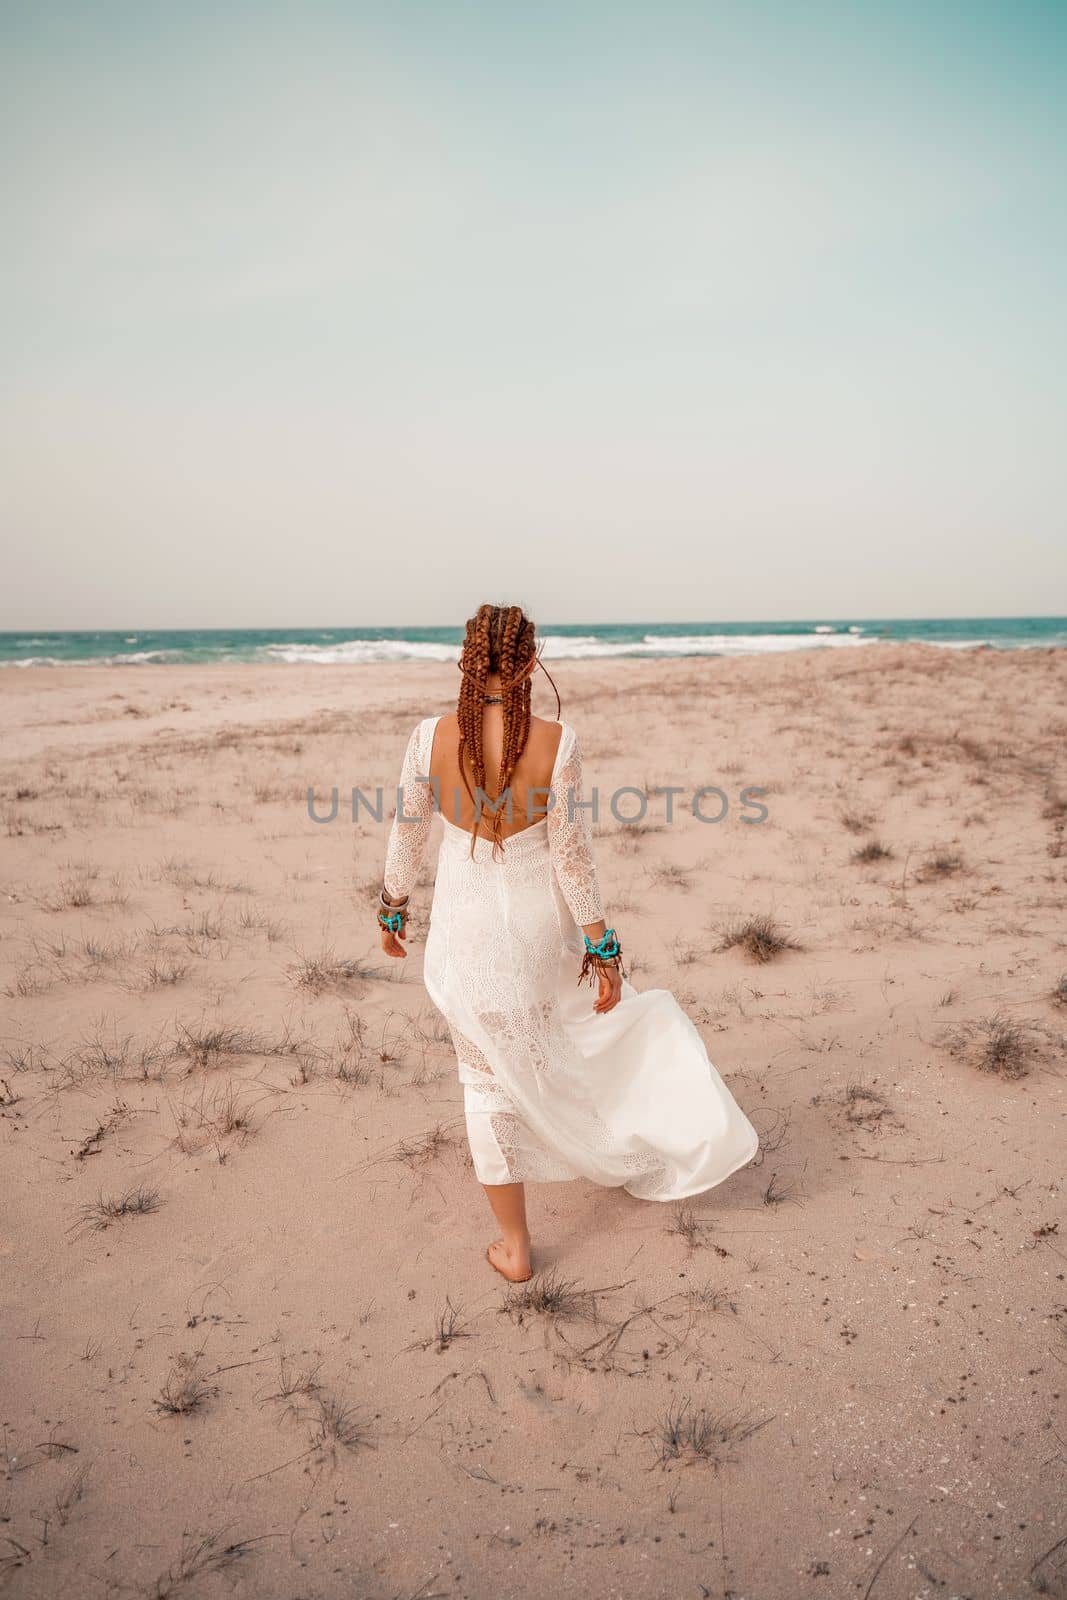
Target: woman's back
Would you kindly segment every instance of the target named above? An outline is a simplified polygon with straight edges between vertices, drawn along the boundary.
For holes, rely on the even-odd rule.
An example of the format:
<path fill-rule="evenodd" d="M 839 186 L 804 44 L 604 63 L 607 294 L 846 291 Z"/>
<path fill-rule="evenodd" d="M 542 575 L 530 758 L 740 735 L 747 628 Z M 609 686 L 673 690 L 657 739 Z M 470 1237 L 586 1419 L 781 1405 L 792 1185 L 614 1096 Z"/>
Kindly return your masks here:
<path fill-rule="evenodd" d="M 531 716 L 528 736 L 509 783 L 510 808 L 505 800 L 500 831 L 505 838 L 536 824 L 545 817 L 552 777 L 563 731 L 562 723 Z M 476 786 L 466 751 L 461 772 L 459 755 L 460 729 L 458 717 L 454 713 L 439 718 L 435 727 L 429 771 L 438 789 L 440 810 L 448 821 L 469 831 L 474 827 Z M 504 747 L 503 718 L 499 706 L 489 705 L 483 709 L 482 740 L 486 777 L 484 792 L 490 802 L 498 800 L 498 781 Z M 480 811 L 477 832 L 486 838 L 492 834 L 493 807 L 483 802 Z"/>

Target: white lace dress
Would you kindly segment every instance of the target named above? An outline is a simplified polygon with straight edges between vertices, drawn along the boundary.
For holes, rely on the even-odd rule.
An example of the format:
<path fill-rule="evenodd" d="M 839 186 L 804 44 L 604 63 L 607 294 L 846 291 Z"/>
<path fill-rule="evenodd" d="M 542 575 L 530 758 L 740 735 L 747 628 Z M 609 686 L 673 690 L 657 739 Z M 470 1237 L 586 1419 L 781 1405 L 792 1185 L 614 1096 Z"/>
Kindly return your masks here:
<path fill-rule="evenodd" d="M 620 1004 L 604 1016 L 593 1013 L 595 990 L 577 980 L 584 943 L 579 929 L 603 916 L 582 791 L 581 755 L 574 731 L 564 723 L 551 781 L 554 802 L 543 820 L 505 839 L 503 859 L 492 860 L 492 841 L 478 837 L 471 857 L 469 832 L 442 816 L 443 829 L 424 959 L 424 985 L 452 1031 L 463 1088 L 467 1129 L 477 1177 L 485 1184 L 586 1178 L 645 1199 L 674 1200 L 708 1190 L 753 1158 L 758 1137 L 710 1061 L 698 1032 L 667 990 L 637 991 L 624 979 Z M 436 809 L 434 790 L 427 778 L 436 718 L 426 718 L 412 731 L 404 759 L 399 790 L 403 802 L 392 824 L 383 883 L 391 897 L 410 893 L 420 870 Z"/>

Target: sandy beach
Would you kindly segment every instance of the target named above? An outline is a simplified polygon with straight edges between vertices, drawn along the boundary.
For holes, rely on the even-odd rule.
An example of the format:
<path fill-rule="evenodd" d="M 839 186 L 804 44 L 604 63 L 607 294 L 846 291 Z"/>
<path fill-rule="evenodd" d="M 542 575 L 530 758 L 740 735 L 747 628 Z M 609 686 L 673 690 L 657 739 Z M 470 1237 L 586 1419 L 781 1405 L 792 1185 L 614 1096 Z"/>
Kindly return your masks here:
<path fill-rule="evenodd" d="M 532 1190 L 535 1284 L 513 1292 L 484 1263 L 493 1225 L 466 1152 L 454 1055 L 419 981 L 433 853 L 415 895 L 409 960 L 386 963 L 372 921 L 387 831 L 365 812 L 351 821 L 351 788 L 392 790 L 410 726 L 454 702 L 455 666 L 77 668 L 2 672 L 0 1135 L 3 1143 L 0 1581 L 12 1595 L 413 1599 L 558 1595 L 782 1600 L 1067 1595 L 1067 1210 L 1065 1206 L 1067 974 L 1067 653 L 874 646 L 735 659 L 562 662 L 554 672 L 602 801 L 596 836 L 601 882 L 637 988 L 672 988 L 763 1142 L 756 1162 L 692 1204 L 661 1207 L 580 1183 Z M 621 787 L 649 793 L 640 828 L 616 821 L 606 798 Z M 689 797 L 703 787 L 726 795 L 722 822 L 694 818 Z M 762 788 L 766 820 L 745 821 L 741 790 Z M 337 786 L 337 820 L 311 820 L 308 786 L 326 815 Z M 534 709 L 555 714 L 542 682 Z"/>

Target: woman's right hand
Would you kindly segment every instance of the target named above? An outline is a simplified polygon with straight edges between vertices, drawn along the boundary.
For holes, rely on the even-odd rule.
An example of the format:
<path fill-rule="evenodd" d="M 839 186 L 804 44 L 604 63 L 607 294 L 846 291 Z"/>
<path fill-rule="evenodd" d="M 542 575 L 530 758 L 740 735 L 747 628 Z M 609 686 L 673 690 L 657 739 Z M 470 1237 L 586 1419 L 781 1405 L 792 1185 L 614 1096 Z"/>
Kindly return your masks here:
<path fill-rule="evenodd" d="M 596 1014 L 605 1014 L 613 1009 L 619 1002 L 622 996 L 622 975 L 620 966 L 601 967 L 598 973 L 598 996 L 593 1008 Z"/>
<path fill-rule="evenodd" d="M 399 936 L 390 929 L 379 923 L 381 939 L 381 946 L 385 954 L 391 957 L 398 958 L 406 958 L 407 952 L 400 941 L 406 937 L 406 927 L 401 929 Z"/>

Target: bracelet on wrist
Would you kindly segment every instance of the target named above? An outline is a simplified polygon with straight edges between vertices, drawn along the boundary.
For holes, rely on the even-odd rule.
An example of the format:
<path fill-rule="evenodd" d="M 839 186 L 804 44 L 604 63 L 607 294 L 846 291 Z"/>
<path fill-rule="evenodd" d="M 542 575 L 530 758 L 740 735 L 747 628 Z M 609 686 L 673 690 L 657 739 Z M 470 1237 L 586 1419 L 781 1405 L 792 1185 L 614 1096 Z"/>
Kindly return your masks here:
<path fill-rule="evenodd" d="M 579 983 L 586 981 L 593 985 L 601 973 L 610 969 L 620 969 L 622 962 L 621 946 L 615 930 L 610 927 L 598 941 L 591 940 L 588 935 L 584 936 L 585 950 L 580 970 Z"/>
<path fill-rule="evenodd" d="M 377 919 L 380 925 L 395 934 L 402 932 L 406 924 L 409 895 L 394 902 L 386 897 L 386 891 L 382 889 L 379 895 L 379 901 L 377 909 Z"/>

